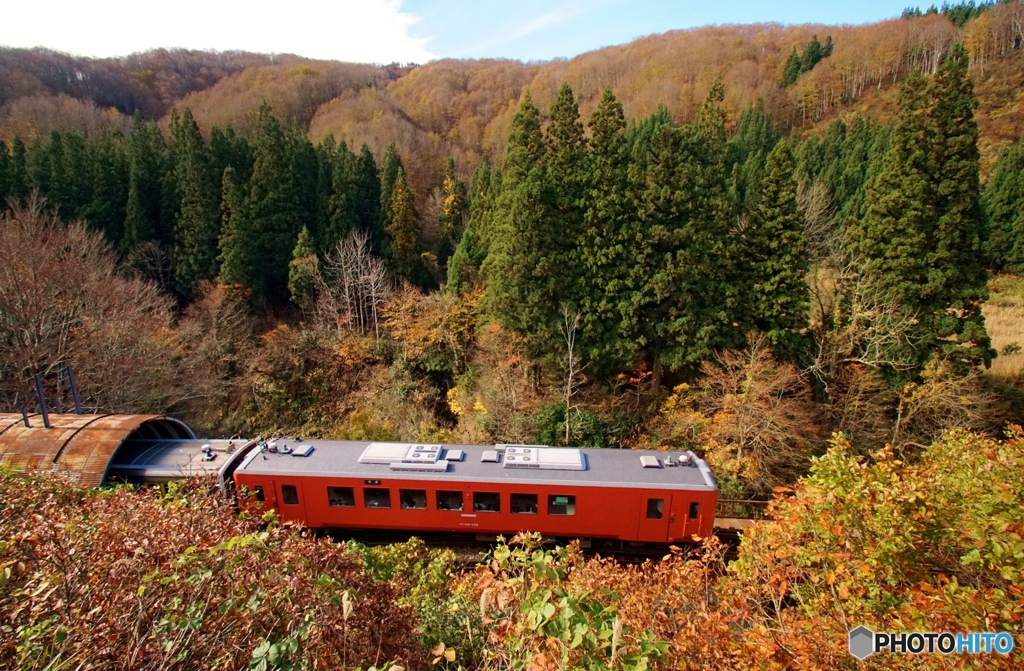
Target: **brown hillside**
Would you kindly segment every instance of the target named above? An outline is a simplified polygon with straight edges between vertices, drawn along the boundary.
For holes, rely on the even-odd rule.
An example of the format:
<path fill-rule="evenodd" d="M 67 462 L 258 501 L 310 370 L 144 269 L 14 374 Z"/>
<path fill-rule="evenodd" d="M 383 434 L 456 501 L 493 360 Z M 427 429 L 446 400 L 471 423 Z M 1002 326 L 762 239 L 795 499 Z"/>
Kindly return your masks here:
<path fill-rule="evenodd" d="M 932 71 L 951 44 L 963 40 L 972 54 L 972 71 L 981 103 L 978 116 L 986 168 L 1002 146 L 1020 136 L 1024 121 L 1024 6 L 1019 0 L 995 6 L 959 29 L 942 14 L 853 26 L 755 24 L 707 27 L 648 36 L 628 43 L 538 65 L 506 60 L 442 60 L 411 69 L 234 53 L 157 51 L 121 59 L 85 60 L 42 50 L 0 49 L 0 138 L 76 128 L 94 132 L 108 126 L 124 126 L 125 114 L 136 108 L 151 119 L 163 117 L 173 105 L 191 108 L 202 129 L 230 124 L 246 130 L 250 111 L 266 99 L 278 114 L 307 127 L 314 143 L 329 133 L 357 148 L 365 141 L 379 157 L 389 142 L 397 144 L 421 203 L 438 182 L 445 157 L 453 155 L 466 175 L 484 155 L 500 158 L 516 103 L 527 86 L 542 111 L 551 103 L 560 84 L 567 80 L 577 94 L 584 119 L 591 113 L 605 86 L 611 86 L 630 120 L 648 115 L 664 103 L 678 123 L 690 120 L 716 76 L 726 83 L 726 106 L 734 122 L 743 108 L 760 98 L 784 130 L 803 135 L 822 128 L 837 116 L 857 110 L 886 120 L 895 113 L 894 87 L 914 69 Z M 794 47 L 801 51 L 813 35 L 833 38 L 835 51 L 786 89 L 781 86 L 783 65 Z"/>

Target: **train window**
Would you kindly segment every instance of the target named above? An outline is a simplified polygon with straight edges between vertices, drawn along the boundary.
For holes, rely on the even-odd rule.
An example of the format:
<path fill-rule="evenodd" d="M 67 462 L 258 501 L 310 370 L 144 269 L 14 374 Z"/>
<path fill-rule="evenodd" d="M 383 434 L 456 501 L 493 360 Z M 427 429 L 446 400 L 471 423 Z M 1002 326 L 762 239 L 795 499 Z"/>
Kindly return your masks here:
<path fill-rule="evenodd" d="M 437 510 L 442 511 L 463 511 L 463 493 L 459 491 L 442 491 L 438 490 L 436 494 Z"/>
<path fill-rule="evenodd" d="M 646 517 L 649 519 L 662 519 L 664 512 L 664 499 L 647 499 Z"/>
<path fill-rule="evenodd" d="M 549 495 L 548 500 L 548 514 L 553 515 L 565 515 L 570 516 L 575 515 L 575 495 Z"/>
<path fill-rule="evenodd" d="M 400 489 L 400 505 L 402 509 L 426 510 L 427 506 L 427 495 L 425 490 L 410 490 Z"/>
<path fill-rule="evenodd" d="M 689 507 L 689 511 L 688 515 L 689 519 L 697 519 L 699 512 L 699 502 L 691 502 Z"/>
<path fill-rule="evenodd" d="M 500 495 L 497 493 L 481 492 L 473 492 L 473 506 L 474 512 L 500 512 Z"/>
<path fill-rule="evenodd" d="M 255 500 L 259 502 L 265 502 L 265 496 L 263 486 L 258 486 L 258 485 L 254 487 Z"/>
<path fill-rule="evenodd" d="M 281 487 L 283 503 L 289 505 L 298 505 L 298 495 L 296 486 L 290 485 L 282 485 Z"/>
<path fill-rule="evenodd" d="M 391 507 L 390 496 L 390 490 L 385 488 L 364 488 L 364 506 L 367 508 L 380 508 L 385 509 Z"/>
<path fill-rule="evenodd" d="M 352 487 L 327 487 L 329 506 L 334 507 L 355 507 L 354 491 Z"/>
<path fill-rule="evenodd" d="M 535 494 L 520 494 L 512 493 L 510 499 L 510 509 L 511 513 L 520 514 L 537 514 L 538 510 L 538 496 Z"/>

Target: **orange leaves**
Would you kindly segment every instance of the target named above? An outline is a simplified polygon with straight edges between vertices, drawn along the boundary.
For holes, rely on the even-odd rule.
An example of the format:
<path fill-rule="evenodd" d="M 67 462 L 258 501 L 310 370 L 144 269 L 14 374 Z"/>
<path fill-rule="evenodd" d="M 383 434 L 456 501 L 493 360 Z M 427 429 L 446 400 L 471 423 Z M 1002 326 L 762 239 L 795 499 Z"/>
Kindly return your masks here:
<path fill-rule="evenodd" d="M 171 486 L 166 495 L 157 489 L 78 494 L 53 479 L 23 479 L 0 474 L 0 495 L 6 506 L 0 521 L 0 617 L 8 626 L 0 630 L 0 658 L 16 667 L 31 668 L 42 654 L 58 663 L 74 659 L 75 665 L 145 668 L 185 668 L 204 665 L 245 669 L 254 650 L 265 641 L 291 652 L 292 660 L 312 669 L 367 667 L 380 659 L 402 659 L 417 669 L 426 666 L 425 653 L 417 644 L 411 610 L 395 605 L 399 595 L 395 586 L 366 578 L 360 558 L 329 540 L 314 538 L 294 528 L 275 527 L 260 532 L 260 519 L 240 519 L 232 508 L 204 485 Z"/>

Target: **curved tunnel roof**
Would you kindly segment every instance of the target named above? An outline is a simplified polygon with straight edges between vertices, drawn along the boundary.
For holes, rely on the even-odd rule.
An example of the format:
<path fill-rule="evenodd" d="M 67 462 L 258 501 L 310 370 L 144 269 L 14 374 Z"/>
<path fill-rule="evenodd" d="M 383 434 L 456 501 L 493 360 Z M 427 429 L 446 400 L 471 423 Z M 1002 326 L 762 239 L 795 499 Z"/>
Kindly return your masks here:
<path fill-rule="evenodd" d="M 49 414 L 51 429 L 45 429 L 42 416 L 37 414 L 29 415 L 29 427 L 25 426 L 21 414 L 0 414 L 0 465 L 33 474 L 55 473 L 65 475 L 78 486 L 86 488 L 98 487 L 102 484 L 112 459 L 120 447 L 130 439 L 195 439 L 196 435 L 187 424 L 172 417 L 157 415 L 129 415 L 107 414 L 82 415 L 68 414 Z"/>

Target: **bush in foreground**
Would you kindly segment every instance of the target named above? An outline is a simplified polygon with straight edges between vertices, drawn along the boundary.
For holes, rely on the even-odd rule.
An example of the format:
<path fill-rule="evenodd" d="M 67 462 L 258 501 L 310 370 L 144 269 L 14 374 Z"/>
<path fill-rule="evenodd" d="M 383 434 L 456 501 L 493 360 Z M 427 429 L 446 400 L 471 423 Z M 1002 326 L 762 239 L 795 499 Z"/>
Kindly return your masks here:
<path fill-rule="evenodd" d="M 337 544 L 270 521 L 239 517 L 220 499 L 192 484 L 181 490 L 81 492 L 53 480 L 0 475 L 0 659 L 18 668 L 163 668 L 350 669 L 398 661 L 409 668 L 553 671 L 564 669 L 810 669 L 1021 669 L 1024 655 L 876 655 L 861 663 L 847 654 L 848 631 L 861 624 L 877 631 L 1007 631 L 1020 643 L 1024 629 L 1024 439 L 1017 427 L 1001 442 L 964 431 L 950 431 L 907 464 L 888 448 L 864 458 L 840 435 L 799 484 L 777 492 L 771 520 L 745 533 L 736 560 L 726 564 L 724 548 L 715 537 L 688 551 L 673 547 L 661 561 L 632 565 L 583 556 L 575 546 L 545 550 L 534 535 L 499 544 L 476 570 L 458 574 L 452 552 L 432 550 L 417 541 L 386 547 Z"/>
<path fill-rule="evenodd" d="M 239 518 L 229 505 L 195 485 L 162 493 L 158 489 L 81 492 L 52 479 L 23 478 L 0 473 L 0 659 L 16 668 L 179 668 L 332 669 L 379 666 L 396 659 L 415 669 L 423 656 L 413 629 L 412 609 L 397 604 L 399 593 L 393 585 L 367 578 L 361 558 L 327 539 L 316 539 L 292 527 Z"/>

